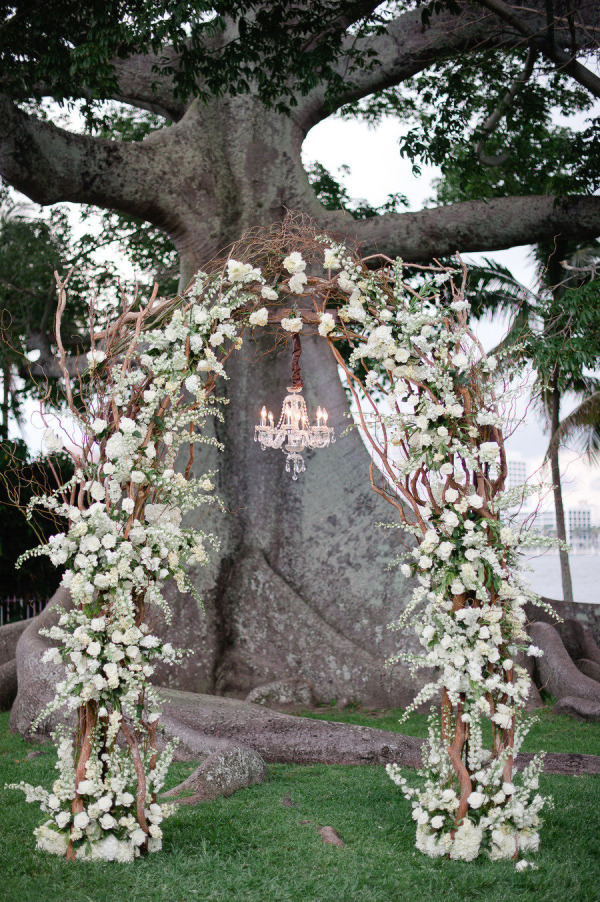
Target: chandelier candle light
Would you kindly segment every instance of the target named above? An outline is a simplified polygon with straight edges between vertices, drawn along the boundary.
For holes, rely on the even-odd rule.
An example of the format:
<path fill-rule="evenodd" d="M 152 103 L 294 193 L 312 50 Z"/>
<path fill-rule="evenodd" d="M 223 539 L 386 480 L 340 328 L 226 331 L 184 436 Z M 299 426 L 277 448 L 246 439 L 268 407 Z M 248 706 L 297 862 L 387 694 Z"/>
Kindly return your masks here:
<path fill-rule="evenodd" d="M 292 472 L 292 480 L 297 480 L 299 474 L 307 469 L 301 452 L 306 448 L 323 448 L 335 441 L 334 429 L 327 426 L 328 412 L 319 406 L 316 414 L 317 426 L 310 426 L 306 402 L 301 393 L 303 386 L 299 362 L 301 347 L 299 336 L 296 332 L 293 336 L 292 371 L 292 385 L 287 387 L 289 393 L 284 399 L 281 414 L 278 422 L 275 427 L 273 413 L 262 406 L 260 424 L 255 427 L 255 441 L 259 441 L 262 449 L 272 448 L 281 449 L 286 455 L 286 472 Z"/>

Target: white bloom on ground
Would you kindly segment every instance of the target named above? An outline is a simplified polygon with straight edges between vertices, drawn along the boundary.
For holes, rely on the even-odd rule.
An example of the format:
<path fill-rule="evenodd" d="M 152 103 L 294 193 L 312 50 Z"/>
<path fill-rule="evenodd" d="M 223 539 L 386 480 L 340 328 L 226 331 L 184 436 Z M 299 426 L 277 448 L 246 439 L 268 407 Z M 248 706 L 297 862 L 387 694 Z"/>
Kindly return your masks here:
<path fill-rule="evenodd" d="M 281 326 L 284 330 L 292 333 L 296 333 L 302 330 L 303 322 L 302 324 L 302 319 L 296 316 L 297 317 L 286 318 L 282 318 L 281 322 Z"/>
<path fill-rule="evenodd" d="M 268 312 L 267 308 L 263 307 L 254 311 L 250 314 L 249 321 L 250 326 L 259 326 L 263 327 L 267 325 L 268 321 Z"/>
<path fill-rule="evenodd" d="M 478 857 L 483 835 L 483 831 L 480 826 L 476 826 L 466 818 L 456 831 L 453 844 L 450 849 L 450 858 L 457 860 L 471 861 Z"/>
<path fill-rule="evenodd" d="M 277 292 L 272 288 L 265 285 L 261 290 L 261 295 L 264 299 L 269 300 L 273 300 L 271 301 L 277 300 L 278 296 Z"/>

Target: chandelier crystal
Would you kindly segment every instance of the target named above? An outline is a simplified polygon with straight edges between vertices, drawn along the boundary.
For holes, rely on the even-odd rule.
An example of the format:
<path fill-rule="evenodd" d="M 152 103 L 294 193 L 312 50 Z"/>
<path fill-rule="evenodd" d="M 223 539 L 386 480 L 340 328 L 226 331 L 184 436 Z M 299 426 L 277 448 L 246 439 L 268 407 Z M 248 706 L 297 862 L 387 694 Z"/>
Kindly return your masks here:
<path fill-rule="evenodd" d="M 299 474 L 307 469 L 301 452 L 306 448 L 324 448 L 335 441 L 334 429 L 327 426 L 328 416 L 327 410 L 319 406 L 316 415 L 316 425 L 310 425 L 306 403 L 301 393 L 303 387 L 298 360 L 301 352 L 299 336 L 294 333 L 293 340 L 292 370 L 293 378 L 292 386 L 288 386 L 288 394 L 284 399 L 282 409 L 277 425 L 274 425 L 273 413 L 263 406 L 260 417 L 260 424 L 256 426 L 254 440 L 260 443 L 262 450 L 269 448 L 281 449 L 286 455 L 286 472 L 291 472 L 293 481 L 297 480 Z"/>

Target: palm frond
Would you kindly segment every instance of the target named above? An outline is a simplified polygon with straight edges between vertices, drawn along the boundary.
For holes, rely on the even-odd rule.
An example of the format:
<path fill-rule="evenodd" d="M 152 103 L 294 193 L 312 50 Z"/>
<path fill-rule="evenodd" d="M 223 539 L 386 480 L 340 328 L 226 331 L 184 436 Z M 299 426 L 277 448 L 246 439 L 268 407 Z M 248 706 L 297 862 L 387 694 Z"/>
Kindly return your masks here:
<path fill-rule="evenodd" d="M 562 444 L 568 439 L 575 439 L 580 445 L 590 460 L 597 460 L 600 453 L 600 391 L 596 391 L 581 402 L 569 415 L 564 418 L 551 437 L 546 453 L 545 460 Z"/>

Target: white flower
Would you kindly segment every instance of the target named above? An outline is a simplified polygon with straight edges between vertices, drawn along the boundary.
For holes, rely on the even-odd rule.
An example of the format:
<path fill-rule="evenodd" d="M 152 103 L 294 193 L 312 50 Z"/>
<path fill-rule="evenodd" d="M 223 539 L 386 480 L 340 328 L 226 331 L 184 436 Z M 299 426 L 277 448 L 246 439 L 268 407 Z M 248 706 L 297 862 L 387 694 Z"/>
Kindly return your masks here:
<path fill-rule="evenodd" d="M 64 446 L 62 438 L 55 433 L 51 428 L 47 428 L 44 433 L 43 440 L 44 446 L 52 453 L 60 452 Z"/>
<path fill-rule="evenodd" d="M 137 430 L 137 425 L 135 421 L 129 417 L 124 416 L 120 419 L 119 424 L 119 430 L 123 433 L 127 435 L 131 435 Z"/>
<path fill-rule="evenodd" d="M 467 801 L 471 808 L 481 808 L 481 807 L 485 801 L 485 797 L 482 792 L 472 792 Z"/>
<path fill-rule="evenodd" d="M 135 507 L 135 501 L 130 498 L 125 498 L 122 502 L 122 508 L 128 515 L 132 514 Z"/>
<path fill-rule="evenodd" d="M 55 820 L 59 828 L 63 829 L 71 821 L 71 816 L 68 812 L 63 810 L 56 815 Z"/>
<path fill-rule="evenodd" d="M 91 425 L 92 430 L 97 434 L 103 431 L 107 428 L 107 421 L 102 418 L 95 418 Z"/>
<path fill-rule="evenodd" d="M 322 337 L 326 337 L 335 327 L 335 320 L 332 314 L 328 313 L 323 313 L 325 314 L 321 314 L 321 318 L 320 323 L 318 328 L 318 332 Z"/>
<path fill-rule="evenodd" d="M 292 333 L 296 333 L 302 330 L 303 322 L 302 324 L 302 319 L 296 316 L 291 318 L 282 318 L 281 322 L 281 326 L 283 329 Z"/>
<path fill-rule="evenodd" d="M 145 842 L 146 838 L 146 834 L 141 828 L 137 828 L 131 835 L 131 842 L 136 846 L 140 846 Z"/>
<path fill-rule="evenodd" d="M 439 815 L 432 818 L 431 822 L 431 826 L 435 829 L 441 829 L 444 825 L 444 818 Z"/>
<path fill-rule="evenodd" d="M 306 263 L 299 252 L 293 252 L 283 260 L 283 267 L 291 274 L 295 274 L 302 273 L 306 267 Z"/>
<path fill-rule="evenodd" d="M 334 248 L 326 248 L 324 252 L 324 268 L 332 270 L 339 269 L 341 265 L 338 260 Z"/>
<path fill-rule="evenodd" d="M 298 272 L 291 276 L 289 280 L 289 287 L 291 292 L 298 294 L 302 294 L 304 290 L 304 287 L 307 281 L 306 275 L 302 272 Z"/>
<path fill-rule="evenodd" d="M 267 325 L 268 321 L 268 312 L 267 308 L 263 307 L 253 311 L 250 315 L 249 320 L 249 324 L 253 326 L 259 326 L 263 327 Z"/>
<path fill-rule="evenodd" d="M 93 481 L 90 487 L 89 491 L 92 498 L 96 501 L 101 501 L 105 499 L 106 493 L 104 487 L 101 483 L 97 481 Z"/>
<path fill-rule="evenodd" d="M 277 300 L 278 296 L 277 292 L 272 288 L 265 285 L 261 290 L 261 295 L 264 299 L 269 300 Z"/>
<path fill-rule="evenodd" d="M 483 834 L 482 828 L 473 824 L 466 818 L 456 831 L 453 843 L 450 849 L 450 858 L 457 860 L 472 861 L 478 856 Z"/>
<path fill-rule="evenodd" d="M 460 369 L 464 369 L 468 364 L 468 357 L 463 353 L 459 353 L 454 355 L 453 362 L 456 367 Z"/>
<path fill-rule="evenodd" d="M 252 265 L 231 259 L 227 263 L 227 276 L 230 282 L 235 282 L 240 281 L 252 271 Z"/>
<path fill-rule="evenodd" d="M 89 824 L 90 820 L 88 815 L 84 810 L 75 815 L 73 821 L 75 827 L 81 830 L 85 828 Z"/>
<path fill-rule="evenodd" d="M 348 274 L 346 271 L 342 271 L 339 276 L 337 281 L 339 287 L 342 291 L 351 294 L 356 288 L 356 284 L 350 279 Z"/>
<path fill-rule="evenodd" d="M 95 350 L 87 353 L 87 359 L 88 367 L 93 370 L 94 368 L 105 360 L 106 360 L 106 354 L 101 351 Z"/>

